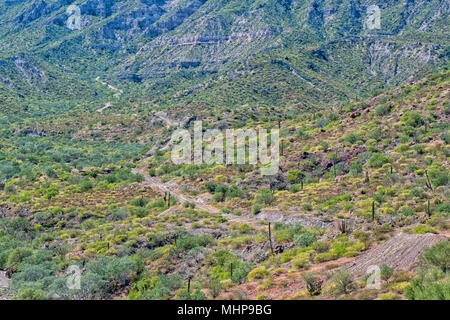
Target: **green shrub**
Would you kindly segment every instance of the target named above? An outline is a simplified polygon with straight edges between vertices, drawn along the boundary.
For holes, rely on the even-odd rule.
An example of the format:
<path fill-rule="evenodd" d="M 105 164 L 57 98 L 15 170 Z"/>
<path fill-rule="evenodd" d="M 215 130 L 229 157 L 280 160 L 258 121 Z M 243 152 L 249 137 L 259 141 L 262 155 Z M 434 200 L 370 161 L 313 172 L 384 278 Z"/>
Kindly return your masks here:
<path fill-rule="evenodd" d="M 272 190 L 260 189 L 257 194 L 256 197 L 256 201 L 259 203 L 266 205 L 271 205 L 275 200 L 275 195 L 274 197 Z"/>
<path fill-rule="evenodd" d="M 412 189 L 410 190 L 412 191 L 410 191 L 408 196 L 411 198 L 417 197 L 421 197 L 423 195 L 424 191 L 422 188 L 416 187 Z"/>
<path fill-rule="evenodd" d="M 450 300 L 450 280 L 448 276 L 442 270 L 437 268 L 432 267 L 430 268 L 424 268 L 419 270 L 419 276 L 416 278 L 411 280 L 409 284 L 405 289 L 404 292 L 405 297 L 410 300 Z"/>
<path fill-rule="evenodd" d="M 269 275 L 270 277 L 270 272 L 264 267 L 257 267 L 249 272 L 248 277 L 249 280 L 263 279 L 268 277 Z"/>
<path fill-rule="evenodd" d="M 350 166 L 349 170 L 351 175 L 356 176 L 360 175 L 363 171 L 363 167 L 358 161 L 354 161 Z"/>
<path fill-rule="evenodd" d="M 329 251 L 317 254 L 314 258 L 314 262 L 316 263 L 320 263 L 328 261 L 337 260 L 335 259 L 339 258 L 339 254 L 335 251 L 331 250 Z"/>
<path fill-rule="evenodd" d="M 415 212 L 408 206 L 403 206 L 399 208 L 399 213 L 402 215 L 407 216 L 411 216 L 415 215 Z"/>
<path fill-rule="evenodd" d="M 212 182 L 208 182 L 204 184 L 205 189 L 212 194 L 214 194 L 216 190 L 217 186 L 217 185 Z"/>
<path fill-rule="evenodd" d="M 381 279 L 385 281 L 387 281 L 391 278 L 394 273 L 395 269 L 390 267 L 385 264 L 383 264 L 380 271 Z"/>
<path fill-rule="evenodd" d="M 445 240 L 429 248 L 425 249 L 421 257 L 421 261 L 429 265 L 437 267 L 441 269 L 444 273 L 448 271 L 450 266 L 450 240 Z"/>
<path fill-rule="evenodd" d="M 135 206 L 136 207 L 145 207 L 149 202 L 149 200 L 142 198 L 144 197 L 140 197 L 131 201 L 131 205 Z"/>
<path fill-rule="evenodd" d="M 176 247 L 184 251 L 187 251 L 197 247 L 204 247 L 212 243 L 213 242 L 213 238 L 209 235 L 199 235 L 197 236 L 184 236 L 177 239 L 176 243 Z"/>
<path fill-rule="evenodd" d="M 323 281 L 316 275 L 313 273 L 303 273 L 302 276 L 309 294 L 311 295 L 309 296 L 317 296 L 321 294 Z"/>
<path fill-rule="evenodd" d="M 351 292 L 354 288 L 353 277 L 347 270 L 343 269 L 342 269 L 338 271 L 331 277 L 331 283 L 335 285 L 335 294 L 347 294 Z"/>
<path fill-rule="evenodd" d="M 316 237 L 312 234 L 308 232 L 304 232 L 303 234 L 297 235 L 294 236 L 294 241 L 297 247 L 308 247 L 312 245 L 316 240 Z"/>
<path fill-rule="evenodd" d="M 447 133 L 443 133 L 441 134 L 441 138 L 444 142 L 445 141 L 446 144 L 450 144 L 450 133 L 449 133 L 445 132 Z"/>
<path fill-rule="evenodd" d="M 378 116 L 382 116 L 386 115 L 391 112 L 391 106 L 389 105 L 381 105 L 376 108 L 375 111 Z"/>
<path fill-rule="evenodd" d="M 331 248 L 331 244 L 329 242 L 325 241 L 318 241 L 313 244 L 312 247 L 317 253 L 322 253 L 327 251 Z"/>
<path fill-rule="evenodd" d="M 432 183 L 435 187 L 444 186 L 448 184 L 448 174 L 445 170 L 441 170 L 437 168 L 433 168 L 427 171 Z"/>
<path fill-rule="evenodd" d="M 398 300 L 399 298 L 395 293 L 389 292 L 388 293 L 382 294 L 379 296 L 379 300 Z"/>
<path fill-rule="evenodd" d="M 32 255 L 32 249 L 20 247 L 15 249 L 9 254 L 6 264 L 7 268 L 11 267 L 17 270 L 17 266 L 27 257 Z"/>
<path fill-rule="evenodd" d="M 45 300 L 46 298 L 44 291 L 40 290 L 41 289 L 29 288 L 25 288 L 27 289 L 22 289 L 20 290 L 15 298 L 17 300 Z"/>
<path fill-rule="evenodd" d="M 86 192 L 92 189 L 93 187 L 93 186 L 92 182 L 88 179 L 84 179 L 81 184 L 80 187 L 81 192 Z"/>
<path fill-rule="evenodd" d="M 379 153 L 375 153 L 369 158 L 368 162 L 368 166 L 372 168 L 381 168 L 384 164 L 392 162 L 391 161 L 391 159 L 387 156 L 385 154 Z"/>
<path fill-rule="evenodd" d="M 262 208 L 262 206 L 258 204 L 256 206 L 255 204 L 252 208 L 252 213 L 255 215 L 259 214 L 261 212 Z"/>
<path fill-rule="evenodd" d="M 354 133 L 350 133 L 349 135 L 344 138 L 344 142 L 345 141 L 351 144 L 354 144 L 360 140 L 361 140 L 361 138 L 358 134 Z"/>
<path fill-rule="evenodd" d="M 407 113 L 401 120 L 402 122 L 408 126 L 414 127 L 418 127 L 424 125 L 425 123 L 425 117 L 419 113 L 415 111 Z"/>
<path fill-rule="evenodd" d="M 307 253 L 302 253 L 298 255 L 292 260 L 292 266 L 297 269 L 305 268 L 309 266 L 310 260 L 310 255 Z"/>
<path fill-rule="evenodd" d="M 287 172 L 286 180 L 288 183 L 295 184 L 299 184 L 304 180 L 305 176 L 305 175 L 301 170 L 297 169 L 294 169 Z"/>
<path fill-rule="evenodd" d="M 413 234 L 421 234 L 432 233 L 437 234 L 438 232 L 431 227 L 424 225 L 420 225 L 415 227 L 414 228 L 412 231 Z"/>
<path fill-rule="evenodd" d="M 437 205 L 434 211 L 437 213 L 450 213 L 450 204 L 448 203 L 445 203 Z"/>
<path fill-rule="evenodd" d="M 128 296 L 128 300 L 158 300 L 169 299 L 171 296 L 173 291 L 182 287 L 183 283 L 183 278 L 177 274 L 172 275 L 163 275 L 155 276 L 151 278 L 146 278 L 142 279 L 135 283 L 133 285 Z"/>

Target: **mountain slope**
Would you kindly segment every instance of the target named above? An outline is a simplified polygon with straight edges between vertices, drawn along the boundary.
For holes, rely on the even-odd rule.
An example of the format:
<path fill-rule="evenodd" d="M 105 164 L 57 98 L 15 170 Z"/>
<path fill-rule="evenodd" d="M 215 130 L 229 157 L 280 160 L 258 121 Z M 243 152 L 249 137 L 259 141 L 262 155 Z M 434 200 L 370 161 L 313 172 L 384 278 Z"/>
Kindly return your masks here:
<path fill-rule="evenodd" d="M 448 1 L 389 1 L 381 5 L 382 28 L 378 31 L 365 29 L 366 10 L 372 1 L 229 1 L 219 0 L 199 1 L 118 1 L 114 0 L 66 1 L 35 0 L 31 1 L 8 1 L 2 3 L 3 10 L 0 14 L 0 56 L 5 61 L 26 53 L 43 71 L 49 68 L 48 63 L 62 72 L 73 74 L 74 78 L 66 79 L 61 75 L 54 75 L 59 82 L 90 81 L 98 75 L 129 88 L 128 95 L 152 97 L 167 92 L 167 99 L 180 91 L 205 92 L 199 97 L 177 99 L 172 103 L 201 102 L 204 96 L 216 96 L 214 87 L 223 86 L 223 81 L 241 83 L 247 100 L 265 88 L 265 82 L 282 83 L 289 79 L 289 95 L 298 96 L 296 103 L 302 100 L 311 103 L 323 95 L 322 104 L 369 95 L 373 90 L 400 84 L 446 66 L 448 62 Z M 79 5 L 81 12 L 81 30 L 70 30 L 65 26 L 69 15 L 65 12 L 69 4 Z M 269 93 L 254 100 L 255 105 L 268 97 L 270 103 L 280 98 Z M 256 63 L 262 66 L 255 69 L 248 66 Z M 267 79 L 272 74 L 279 74 L 272 79 Z M 57 89 L 65 94 L 64 88 Z"/>
<path fill-rule="evenodd" d="M 133 131 L 140 123 L 130 116 L 96 115 L 89 132 L 84 118 L 69 118 L 77 123 L 67 129 L 68 117 L 43 124 L 45 136 L 27 129 L 2 138 L 0 160 L 2 179 L 0 194 L 0 267 L 11 275 L 7 294 L 17 297 L 77 299 L 101 299 L 116 298 L 141 299 L 209 298 L 304 299 L 350 299 L 402 298 L 417 285 L 416 264 L 432 266 L 418 255 L 430 245 L 442 240 L 441 250 L 447 250 L 449 226 L 449 76 L 447 72 L 431 75 L 414 83 L 397 87 L 358 104 L 347 105 L 325 112 L 302 112 L 280 122 L 283 145 L 280 173 L 275 177 L 261 177 L 257 166 L 176 165 L 171 162 L 170 150 L 161 148 L 144 161 L 134 146 L 96 140 L 95 135 L 103 136 L 110 127 L 121 129 L 120 133 L 132 142 L 149 136 L 163 138 L 170 134 L 171 128 L 153 118 L 152 126 Z M 369 261 L 385 265 L 380 289 L 366 289 L 363 279 Z M 81 266 L 83 290 L 67 290 L 65 273 L 69 266 Z M 302 275 L 309 271 L 321 280 L 324 290 L 310 297 Z M 359 272 L 348 278 L 351 284 L 345 291 L 339 290 L 335 277 L 347 275 L 335 269 L 348 264 Z M 448 287 L 448 276 L 439 269 L 432 269 L 435 281 L 424 285 Z M 247 124 L 246 129 L 277 126 L 276 119 Z M 406 260 L 399 261 L 395 252 L 399 240 Z M 218 128 L 220 121 L 211 115 L 204 122 Z M 187 278 L 191 278 L 191 292 L 187 292 Z M 78 134 L 78 139 L 69 139 L 70 134 Z M 272 230 L 269 242 L 268 221 Z"/>

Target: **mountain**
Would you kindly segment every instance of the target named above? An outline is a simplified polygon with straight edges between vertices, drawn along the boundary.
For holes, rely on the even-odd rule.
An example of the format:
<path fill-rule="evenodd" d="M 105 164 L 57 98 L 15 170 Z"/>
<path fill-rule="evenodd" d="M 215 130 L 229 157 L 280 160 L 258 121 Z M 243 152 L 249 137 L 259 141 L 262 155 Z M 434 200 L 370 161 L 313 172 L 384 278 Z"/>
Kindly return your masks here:
<path fill-rule="evenodd" d="M 281 122 L 282 153 L 279 174 L 274 177 L 261 177 L 257 165 L 176 165 L 170 161 L 170 149 L 158 148 L 154 155 L 143 161 L 138 156 L 132 161 L 134 144 L 124 148 L 108 131 L 132 141 L 150 135 L 163 138 L 170 130 L 163 121 L 152 121 L 152 127 L 139 131 L 138 118 L 101 114 L 90 120 L 90 126 L 84 126 L 85 118 L 57 118 L 40 126 L 44 131 L 21 130 L 10 139 L 1 138 L 0 175 L 8 178 L 0 187 L 0 271 L 0 285 L 6 283 L 7 290 L 0 289 L 0 297 L 22 299 L 259 299 L 432 299 L 448 300 L 449 284 L 445 269 L 448 264 L 449 194 L 449 72 L 431 75 L 410 85 L 403 85 L 366 100 L 365 104 L 324 112 L 304 112 Z M 376 271 L 380 271 L 380 286 L 368 288 L 367 273 Z M 71 270 L 79 271 L 80 289 L 66 286 Z M 250 124 L 246 129 L 277 126 L 276 120 Z"/>
<path fill-rule="evenodd" d="M 426 299 L 449 300 L 449 130 L 449 0 L 442 0 L 189 0 L 0 0 L 0 299 L 281 299 Z M 247 129 L 255 131 L 279 128 L 280 156 L 278 173 L 271 176 L 261 175 L 262 164 L 175 164 L 171 137 L 178 128 L 194 131 L 196 120 L 202 120 L 203 130 Z M 379 275 L 379 286 L 371 287 L 370 280 Z"/>
<path fill-rule="evenodd" d="M 429 1 L 386 1 L 380 4 L 381 28 L 371 30 L 364 27 L 368 9 L 375 1 L 268 1 L 199 0 L 191 1 L 120 1 L 116 0 L 64 1 L 39 0 L 33 1 L 8 1 L 1 1 L 0 23 L 1 91 L 12 101 L 25 92 L 29 92 L 42 100 L 42 94 L 57 94 L 66 99 L 73 93 L 87 99 L 98 99 L 96 92 L 92 92 L 92 82 L 97 76 L 126 88 L 129 96 L 144 98 L 158 104 L 206 104 L 210 106 L 235 107 L 239 104 L 285 106 L 296 103 L 311 104 L 324 104 L 367 97 L 376 90 L 394 86 L 447 66 L 448 60 L 448 22 L 449 2 L 437 0 Z M 80 10 L 80 30 L 72 30 L 67 27 L 69 5 L 77 5 Z M 45 90 L 50 86 L 56 86 L 55 90 Z"/>

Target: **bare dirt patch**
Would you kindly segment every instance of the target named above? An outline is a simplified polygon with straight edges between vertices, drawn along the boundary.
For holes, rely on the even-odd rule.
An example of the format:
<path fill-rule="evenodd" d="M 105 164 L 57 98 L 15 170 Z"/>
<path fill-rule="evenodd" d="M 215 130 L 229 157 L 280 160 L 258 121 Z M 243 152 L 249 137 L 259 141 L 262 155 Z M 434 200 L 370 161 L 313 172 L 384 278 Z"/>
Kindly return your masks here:
<path fill-rule="evenodd" d="M 380 267 L 384 264 L 393 268 L 407 270 L 416 262 L 424 249 L 433 245 L 445 239 L 445 236 L 432 234 L 412 234 L 400 233 L 382 244 L 368 251 L 360 256 L 353 262 L 347 265 L 349 272 L 356 274 L 364 273 L 368 270 L 369 266 L 376 266 Z"/>

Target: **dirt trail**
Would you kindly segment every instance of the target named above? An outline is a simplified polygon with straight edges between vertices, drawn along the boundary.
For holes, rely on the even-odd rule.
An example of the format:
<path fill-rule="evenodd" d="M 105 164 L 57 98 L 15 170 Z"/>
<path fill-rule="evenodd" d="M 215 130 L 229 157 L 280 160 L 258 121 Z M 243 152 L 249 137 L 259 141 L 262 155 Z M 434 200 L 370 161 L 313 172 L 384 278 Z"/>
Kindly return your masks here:
<path fill-rule="evenodd" d="M 111 102 L 106 103 L 103 107 L 102 107 L 98 109 L 97 108 L 97 112 L 101 113 L 105 110 L 111 108 L 113 106 Z"/>
<path fill-rule="evenodd" d="M 144 177 L 144 181 L 150 185 L 153 188 L 162 193 L 168 192 L 180 202 L 183 204 L 187 202 L 195 204 L 197 210 L 207 211 L 211 213 L 219 213 L 219 210 L 213 207 L 208 205 L 197 199 L 189 197 L 180 193 L 178 190 L 161 182 L 159 179 L 149 176 L 146 171 L 146 166 L 135 169 L 132 170 L 134 174 L 140 174 Z"/>
<path fill-rule="evenodd" d="M 182 194 L 177 188 L 161 182 L 158 178 L 152 177 L 147 173 L 147 167 L 146 162 L 152 157 L 153 153 L 146 155 L 140 162 L 141 166 L 132 170 L 133 174 L 140 174 L 144 177 L 144 181 L 153 189 L 162 193 L 170 192 L 171 196 L 175 197 L 179 202 L 183 204 L 187 202 L 194 203 L 197 210 L 207 211 L 211 213 L 216 214 L 220 212 L 218 209 L 206 204 L 202 201 Z M 166 122 L 167 124 L 172 125 L 174 122 L 167 117 L 166 114 L 161 112 L 156 114 L 156 116 Z M 158 150 L 167 150 L 170 146 L 170 141 L 169 143 Z"/>
<path fill-rule="evenodd" d="M 101 78 L 97 77 L 95 80 L 105 86 L 114 91 L 117 91 L 113 95 L 114 98 L 118 98 L 123 92 L 123 90 L 117 88 L 99 79 Z M 101 113 L 105 110 L 110 108 L 114 105 L 110 102 L 107 102 L 104 106 L 98 109 L 97 108 L 97 112 Z"/>

